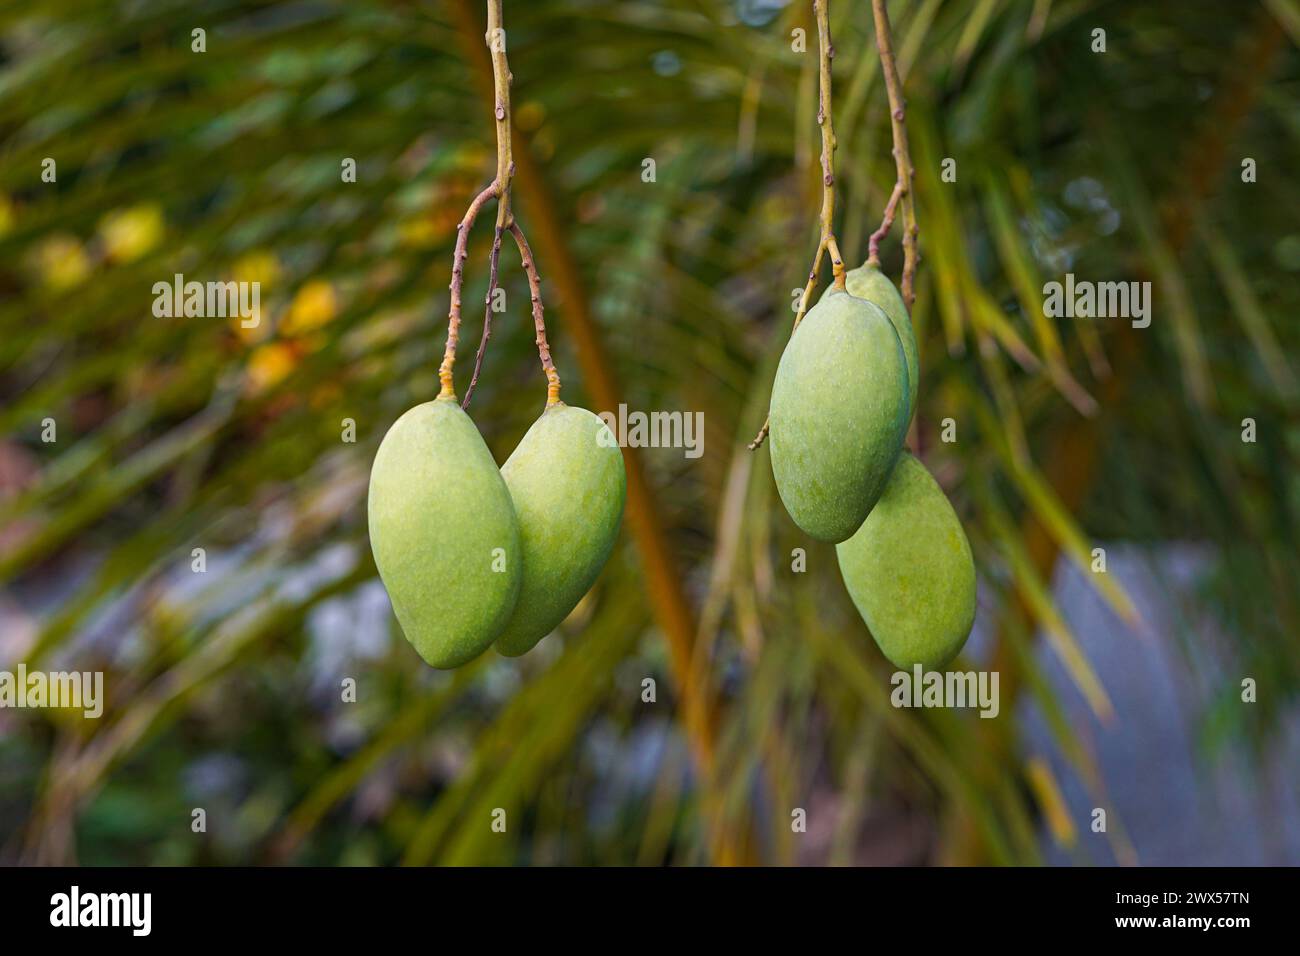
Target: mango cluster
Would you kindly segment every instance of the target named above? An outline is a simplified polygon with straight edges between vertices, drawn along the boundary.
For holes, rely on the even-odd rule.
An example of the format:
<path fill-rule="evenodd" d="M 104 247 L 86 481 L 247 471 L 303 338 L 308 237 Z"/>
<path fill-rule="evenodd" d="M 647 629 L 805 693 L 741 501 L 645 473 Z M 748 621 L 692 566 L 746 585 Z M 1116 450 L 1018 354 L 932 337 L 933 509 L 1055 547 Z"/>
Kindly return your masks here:
<path fill-rule="evenodd" d="M 523 655 L 560 624 L 592 585 L 610 555 L 621 522 L 627 483 L 621 453 L 605 422 L 588 410 L 558 402 L 548 406 L 499 471 L 474 423 L 453 396 L 425 403 L 407 410 L 386 433 L 373 462 L 368 497 L 368 519 L 372 552 L 404 635 L 428 665 L 450 669 L 469 662 L 493 645 L 505 656 Z"/>
<path fill-rule="evenodd" d="M 971 631 L 975 615 L 976 577 L 970 545 L 950 502 L 923 464 L 902 448 L 916 406 L 919 376 L 916 340 L 904 301 L 889 278 L 872 262 L 848 272 L 843 291 L 832 285 L 797 327 L 780 360 L 771 396 L 769 445 L 777 492 L 794 522 L 813 539 L 835 543 L 842 577 L 855 605 L 884 655 L 899 668 L 943 668 L 957 655 Z"/>

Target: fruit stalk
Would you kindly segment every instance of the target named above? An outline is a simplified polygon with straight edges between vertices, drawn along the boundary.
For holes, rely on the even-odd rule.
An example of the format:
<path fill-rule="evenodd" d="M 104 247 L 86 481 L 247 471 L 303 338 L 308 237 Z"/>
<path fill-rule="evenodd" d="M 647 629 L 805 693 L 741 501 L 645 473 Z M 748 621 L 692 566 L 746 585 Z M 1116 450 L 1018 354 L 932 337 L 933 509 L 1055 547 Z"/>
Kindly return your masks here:
<path fill-rule="evenodd" d="M 499 217 L 498 226 L 507 227 L 511 219 L 509 205 L 509 186 L 514 173 L 512 152 L 510 88 L 513 78 L 509 68 L 506 50 L 506 35 L 503 27 L 502 0 L 487 0 L 487 22 L 485 40 L 491 55 L 494 83 L 494 114 L 497 145 L 497 181 L 499 188 L 497 195 L 501 197 L 503 212 Z"/>
<path fill-rule="evenodd" d="M 820 271 L 823 255 L 829 250 L 835 287 L 843 291 L 845 282 L 843 261 L 833 229 L 835 203 L 834 152 L 838 148 L 834 130 L 832 104 L 832 64 L 834 52 L 829 23 L 829 0 L 814 0 L 813 5 L 819 40 L 819 107 L 817 117 L 821 132 L 822 203 L 819 220 L 819 241 L 806 285 L 800 299 L 791 334 L 797 329 L 808 309 L 811 296 Z M 759 448 L 767 437 L 770 427 L 770 416 L 748 447 L 751 451 Z"/>
<path fill-rule="evenodd" d="M 889 232 L 895 219 L 897 207 L 904 190 L 903 182 L 896 182 L 890 198 L 885 208 L 880 227 L 869 237 L 867 263 L 879 266 L 879 244 Z"/>
<path fill-rule="evenodd" d="M 837 288 L 844 289 L 844 266 L 833 230 L 835 200 L 834 153 L 838 146 L 833 125 L 832 100 L 832 64 L 834 53 L 829 24 L 829 0 L 814 0 L 814 9 L 819 33 L 819 102 L 818 119 L 822 141 L 821 162 L 823 178 L 823 191 L 820 221 L 821 231 L 819 245 L 830 252 L 834 281 Z M 802 304 L 805 308 L 811 290 L 806 288 Z M 802 318 L 802 309 L 795 321 L 795 328 Z"/>
<path fill-rule="evenodd" d="M 450 303 L 447 338 L 442 362 L 439 370 L 440 388 L 439 398 L 455 398 L 452 372 L 458 339 L 461 309 L 461 292 L 463 284 L 464 262 L 468 258 L 467 245 L 469 232 L 484 204 L 496 194 L 494 181 L 474 198 L 457 228 L 457 238 L 453 256 L 454 260 L 450 287 Z"/>
<path fill-rule="evenodd" d="M 440 388 L 439 398 L 455 399 L 453 372 L 461 317 L 461 294 L 469 233 L 480 211 L 490 198 L 498 199 L 498 208 L 490 258 L 489 281 L 486 295 L 483 327 L 472 376 L 461 407 L 467 409 L 480 373 L 487 344 L 490 339 L 492 300 L 497 287 L 500 251 L 504 235 L 508 230 L 519 248 L 529 283 L 539 354 L 548 382 L 547 407 L 558 402 L 560 383 L 547 346 L 542 313 L 540 282 L 524 235 L 514 218 L 511 203 L 511 185 L 516 170 L 512 150 L 512 129 L 510 91 L 513 78 L 509 68 L 501 0 L 487 0 L 487 28 L 483 38 L 489 51 L 493 78 L 494 117 L 497 149 L 496 173 L 492 182 L 476 196 L 459 225 L 454 255 L 446 346 L 439 370 Z"/>
<path fill-rule="evenodd" d="M 508 209 L 507 203 L 502 203 L 498 212 L 498 223 L 495 229 L 490 257 L 489 282 L 485 302 L 483 328 L 475 360 L 474 370 L 462 404 L 462 409 L 467 409 L 480 374 L 486 347 L 491 335 L 491 312 L 493 295 L 497 285 L 500 253 L 504 230 L 501 224 L 502 213 Z"/>
<path fill-rule="evenodd" d="M 561 384 L 559 376 L 551 357 L 548 343 L 543 315 L 544 310 L 541 294 L 540 278 L 537 271 L 532 251 L 522 230 L 517 223 L 512 222 L 509 228 L 519 250 L 523 267 L 528 279 L 537 346 L 541 363 L 548 382 L 547 407 L 559 404 Z"/>
<path fill-rule="evenodd" d="M 467 409 L 480 373 L 485 350 L 491 334 L 491 317 L 492 299 L 497 286 L 498 264 L 503 234 L 513 220 L 510 197 L 510 186 L 514 173 L 510 119 L 510 87 L 513 79 L 506 57 L 506 43 L 502 20 L 501 0 L 489 0 L 485 41 L 491 54 L 494 79 L 494 117 L 496 128 L 497 154 L 497 166 L 494 184 L 499 185 L 497 194 L 499 201 L 493 243 L 490 255 L 490 277 L 486 295 L 483 327 L 470 384 L 461 407 Z"/>
<path fill-rule="evenodd" d="M 890 107 L 891 127 L 897 178 L 894 194 L 886 208 L 885 219 L 869 245 L 869 260 L 878 262 L 877 245 L 892 225 L 895 205 L 901 205 L 903 235 L 904 263 L 901 293 L 910 316 L 915 296 L 914 282 L 919 256 L 917 244 L 919 235 L 914 198 L 914 176 L 905 123 L 904 99 L 893 48 L 892 35 L 885 0 L 872 0 L 877 44 Z"/>

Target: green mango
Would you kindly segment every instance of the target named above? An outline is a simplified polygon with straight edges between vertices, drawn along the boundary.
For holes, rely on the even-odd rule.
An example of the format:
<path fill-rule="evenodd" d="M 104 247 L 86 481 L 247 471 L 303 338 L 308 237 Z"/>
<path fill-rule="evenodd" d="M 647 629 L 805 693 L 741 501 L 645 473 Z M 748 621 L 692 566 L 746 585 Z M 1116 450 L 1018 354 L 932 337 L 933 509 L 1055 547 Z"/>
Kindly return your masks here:
<path fill-rule="evenodd" d="M 877 501 L 900 451 L 907 427 L 908 385 L 906 361 L 896 332 L 883 311 L 872 303 L 835 290 L 810 309 L 790 339 L 779 362 L 771 396 L 769 441 L 773 473 L 780 496 L 793 521 L 810 536 L 820 541 L 839 542 L 854 534 Z"/>
<path fill-rule="evenodd" d="M 601 419 L 586 409 L 559 403 L 548 407 L 528 431 L 500 471 L 512 497 L 521 532 L 523 574 L 519 600 L 494 646 L 503 655 L 516 656 L 526 653 L 562 622 L 594 583 L 610 554 L 620 527 L 626 492 L 626 479 L 622 454 L 612 432 Z"/>
<path fill-rule="evenodd" d="M 950 662 L 962 648 L 973 625 L 976 603 L 976 574 L 971 550 L 963 528 L 945 494 L 921 462 L 905 451 L 900 457 L 882 496 L 857 533 L 836 548 L 844 585 L 884 655 L 899 668 L 909 670 L 918 663 L 927 669 L 940 669 Z"/>
<path fill-rule="evenodd" d="M 901 295 L 891 280 L 875 264 L 865 263 L 845 274 L 846 291 L 853 296 L 870 301 L 884 311 L 899 337 L 907 365 L 909 388 L 908 398 L 909 424 L 915 413 L 919 381 L 919 361 L 916 339 L 910 318 Z M 827 293 L 833 290 L 833 286 L 828 288 Z"/>
<path fill-rule="evenodd" d="M 387 431 L 372 466 L 368 498 L 370 543 L 377 566 L 405 636 L 425 661 L 436 668 L 453 668 L 472 660 L 491 645 L 514 610 L 522 577 L 520 534 L 509 491 L 475 425 L 454 398 L 442 398 L 410 408 Z"/>

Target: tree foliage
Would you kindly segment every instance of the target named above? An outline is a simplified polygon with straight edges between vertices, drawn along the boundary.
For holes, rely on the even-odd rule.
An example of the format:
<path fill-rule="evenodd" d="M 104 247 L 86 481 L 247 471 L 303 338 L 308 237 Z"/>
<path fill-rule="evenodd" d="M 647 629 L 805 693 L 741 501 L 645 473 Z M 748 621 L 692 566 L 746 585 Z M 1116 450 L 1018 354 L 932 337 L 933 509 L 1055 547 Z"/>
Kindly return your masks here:
<path fill-rule="evenodd" d="M 425 669 L 395 631 L 368 553 L 364 507 L 368 467 L 383 432 L 405 408 L 436 395 L 456 221 L 493 172 L 492 116 L 481 78 L 482 10 L 475 2 L 47 2 L 0 12 L 0 567 L 5 611 L 0 666 L 105 671 L 105 716 L 87 722 L 57 711 L 0 714 L 0 847 L 12 858 L 95 863 L 703 862 L 731 852 L 768 862 L 876 859 L 866 821 L 913 821 L 906 859 L 1035 862 L 1055 782 L 1018 749 L 1019 700 L 1045 716 L 1072 775 L 1104 794 L 1089 742 L 1071 725 L 1032 645 L 1045 641 L 1100 721 L 1113 720 L 1111 699 L 1052 594 L 1055 568 L 1074 563 L 1135 641 L 1145 626 L 1122 578 L 1091 572 L 1095 546 L 1193 544 L 1207 555 L 1176 638 L 1213 700 L 1201 717 L 1206 746 L 1266 747 L 1300 686 L 1298 329 L 1295 155 L 1300 129 L 1296 5 L 921 0 L 891 5 L 916 171 L 922 258 L 914 312 L 922 368 L 917 444 L 967 526 L 981 571 L 980 611 L 968 665 L 1002 670 L 1002 718 L 891 708 L 887 666 L 841 588 L 832 548 L 806 542 L 779 507 L 765 450 L 749 452 L 817 237 L 816 41 L 807 4 L 718 0 L 506 2 L 516 127 L 541 180 L 515 182 L 515 210 L 532 235 L 552 229 L 577 269 L 563 284 L 539 247 L 552 347 L 571 400 L 592 404 L 573 323 L 579 294 L 627 407 L 703 412 L 705 455 L 643 449 L 653 521 L 695 618 L 695 656 L 716 709 L 711 766 L 693 765 L 648 559 L 626 532 L 596 587 L 560 631 L 519 661 L 489 656 L 454 674 Z M 887 110 L 868 3 L 833 3 L 840 247 L 859 262 L 895 180 Z M 510 249 L 501 258 L 510 312 L 497 320 L 470 411 L 500 463 L 540 411 L 544 397 L 523 275 Z M 1152 324 L 1044 317 L 1043 285 L 1066 274 L 1153 284 Z M 154 316 L 152 287 L 180 272 L 188 279 L 261 281 L 262 321 Z M 816 805 L 837 827 L 810 852 L 790 830 L 790 808 Z M 465 302 L 483 301 L 490 225 L 472 235 Z M 1240 675 L 1259 681 L 1259 704 L 1239 706 Z M 897 229 L 882 247 L 888 271 L 900 269 Z M 190 832 L 195 806 L 207 808 L 208 833 Z M 339 702 L 344 678 L 357 679 L 357 703 Z M 489 828 L 496 807 L 508 809 L 507 834 Z M 807 572 L 791 571 L 792 549 L 807 548 Z"/>

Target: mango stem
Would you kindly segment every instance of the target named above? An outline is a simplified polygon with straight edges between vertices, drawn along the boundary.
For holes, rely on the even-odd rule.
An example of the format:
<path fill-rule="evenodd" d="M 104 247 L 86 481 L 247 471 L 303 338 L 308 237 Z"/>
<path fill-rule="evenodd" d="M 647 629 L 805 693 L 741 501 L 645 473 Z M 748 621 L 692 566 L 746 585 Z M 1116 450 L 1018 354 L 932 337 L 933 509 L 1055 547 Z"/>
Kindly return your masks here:
<path fill-rule="evenodd" d="M 914 284 L 916 270 L 920 258 L 918 248 L 919 227 L 917 223 L 914 192 L 915 171 L 912 165 L 905 122 L 905 102 L 894 53 L 892 36 L 885 0 L 872 0 L 877 45 L 890 108 L 891 128 L 896 169 L 896 181 L 895 192 L 901 204 L 904 260 L 901 294 L 910 316 L 915 297 Z M 888 232 L 888 225 L 882 224 L 882 229 Z M 877 256 L 873 248 L 871 257 Z"/>
<path fill-rule="evenodd" d="M 539 357 L 548 381 L 547 408 L 559 403 L 560 379 L 551 358 L 546 338 L 540 282 L 532 254 L 522 230 L 515 221 L 511 207 L 511 185 L 515 172 L 512 150 L 512 128 L 510 94 L 512 79 L 506 52 L 506 35 L 503 27 L 502 0 L 487 0 L 487 29 L 484 37 L 492 64 L 497 154 L 496 175 L 492 183 L 476 196 L 459 225 L 453 264 L 447 339 L 439 374 L 440 386 L 439 398 L 455 399 L 453 373 L 461 316 L 461 294 L 468 236 L 475 220 L 489 198 L 498 199 L 497 219 L 489 261 L 490 266 L 483 325 L 473 373 L 461 408 L 467 408 L 478 380 L 491 331 L 492 301 L 497 288 L 500 251 L 504 232 L 509 231 L 519 249 L 524 270 L 528 278 Z"/>
<path fill-rule="evenodd" d="M 560 403 L 561 382 L 550 353 L 544 319 L 544 308 L 541 295 L 541 285 L 532 251 L 522 230 L 517 223 L 512 222 L 509 228 L 520 253 L 522 265 L 528 279 L 539 358 L 548 383 L 546 408 Z"/>
<path fill-rule="evenodd" d="M 834 153 L 838 145 L 833 123 L 831 66 L 834 55 L 829 22 L 829 0 L 814 0 L 813 7 L 818 29 L 819 45 L 819 105 L 817 120 L 821 130 L 822 147 L 821 156 L 822 204 L 819 219 L 820 230 L 818 244 L 806 286 L 801 296 L 791 332 L 792 336 L 803 319 L 820 272 L 823 255 L 830 252 L 834 287 L 842 292 L 845 288 L 845 272 L 843 260 L 833 229 L 835 201 Z M 770 432 L 770 415 L 748 447 L 754 451 L 763 444 Z"/>

